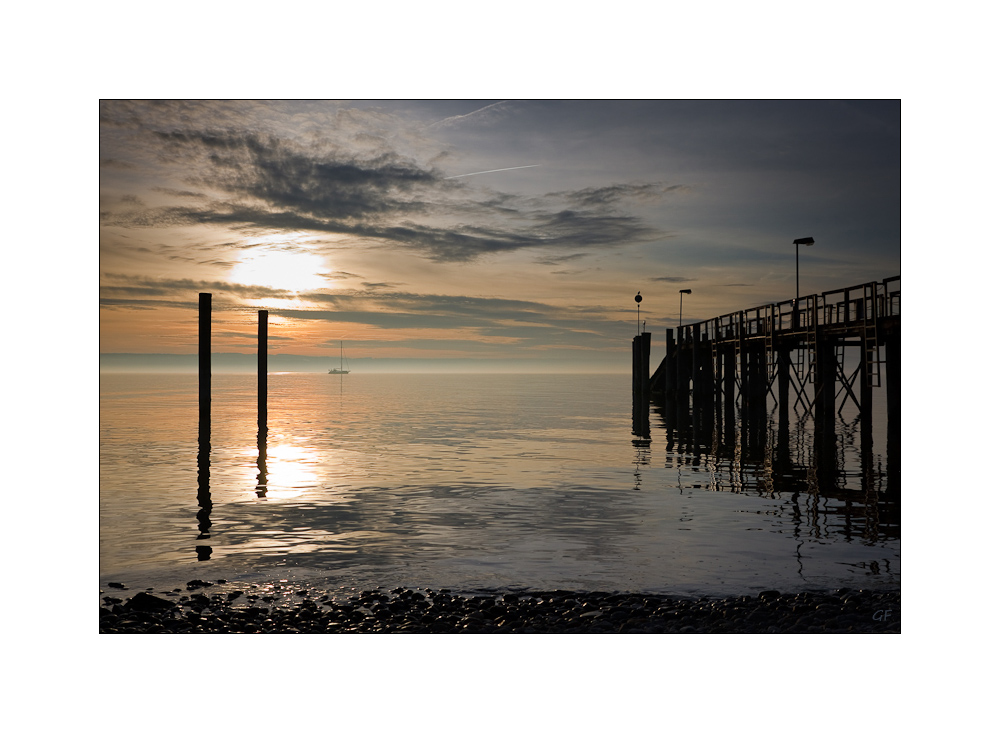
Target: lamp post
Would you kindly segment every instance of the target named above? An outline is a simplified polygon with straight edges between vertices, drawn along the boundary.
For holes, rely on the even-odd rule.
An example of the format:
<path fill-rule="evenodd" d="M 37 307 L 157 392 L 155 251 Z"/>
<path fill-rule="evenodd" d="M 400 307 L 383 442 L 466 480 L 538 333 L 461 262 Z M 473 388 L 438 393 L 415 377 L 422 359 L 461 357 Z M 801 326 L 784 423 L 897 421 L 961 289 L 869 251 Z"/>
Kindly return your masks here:
<path fill-rule="evenodd" d="M 799 294 L 799 245 L 812 246 L 815 240 L 811 237 L 805 238 L 796 239 L 792 242 L 796 245 L 796 298 L 794 303 L 793 316 L 793 328 L 798 330 L 800 322 L 799 305 L 798 306 Z"/>
<path fill-rule="evenodd" d="M 680 306 L 678 328 L 678 343 L 680 343 L 681 337 L 682 316 L 683 304 L 683 294 L 691 294 L 691 289 L 679 289 L 680 297 Z"/>
<path fill-rule="evenodd" d="M 637 335 L 640 335 L 639 319 L 640 313 L 640 304 L 642 300 L 641 291 L 638 291 L 634 299 L 637 304 Z"/>
<path fill-rule="evenodd" d="M 807 237 L 805 238 L 795 239 L 793 243 L 796 245 L 796 303 L 799 298 L 799 245 L 811 246 L 815 243 L 813 237 Z"/>

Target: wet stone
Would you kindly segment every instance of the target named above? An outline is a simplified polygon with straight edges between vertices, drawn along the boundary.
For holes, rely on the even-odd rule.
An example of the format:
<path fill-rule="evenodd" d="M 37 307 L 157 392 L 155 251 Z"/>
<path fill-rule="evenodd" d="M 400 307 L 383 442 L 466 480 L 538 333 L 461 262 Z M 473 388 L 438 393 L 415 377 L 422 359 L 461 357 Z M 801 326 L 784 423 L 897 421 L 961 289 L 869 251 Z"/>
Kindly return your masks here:
<path fill-rule="evenodd" d="M 211 600 L 199 592 L 183 598 L 180 604 L 143 592 L 124 604 L 109 596 L 103 597 L 99 617 L 100 633 L 643 633 L 900 633 L 900 595 L 850 592 L 784 594 L 769 590 L 756 597 L 683 599 L 639 594 L 573 593 L 569 591 L 461 594 L 432 590 L 392 592 L 363 591 L 346 602 L 328 600 L 320 605 L 287 586 L 290 596 L 278 606 L 232 605 L 242 594 L 238 591 L 214 594 Z M 871 618 L 878 609 L 892 609 L 892 616 L 880 623 Z"/>

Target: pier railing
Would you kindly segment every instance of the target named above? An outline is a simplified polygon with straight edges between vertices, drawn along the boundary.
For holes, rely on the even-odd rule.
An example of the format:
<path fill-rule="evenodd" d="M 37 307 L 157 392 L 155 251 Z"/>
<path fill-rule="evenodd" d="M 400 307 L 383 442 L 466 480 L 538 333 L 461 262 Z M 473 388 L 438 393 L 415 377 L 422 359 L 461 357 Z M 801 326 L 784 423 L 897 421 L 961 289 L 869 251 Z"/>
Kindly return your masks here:
<path fill-rule="evenodd" d="M 681 326 L 678 335 L 678 345 L 689 344 L 694 341 L 724 341 L 764 337 L 804 335 L 821 327 L 838 327 L 854 329 L 875 323 L 884 317 L 901 315 L 901 276 L 897 276 L 876 281 L 756 307 Z"/>

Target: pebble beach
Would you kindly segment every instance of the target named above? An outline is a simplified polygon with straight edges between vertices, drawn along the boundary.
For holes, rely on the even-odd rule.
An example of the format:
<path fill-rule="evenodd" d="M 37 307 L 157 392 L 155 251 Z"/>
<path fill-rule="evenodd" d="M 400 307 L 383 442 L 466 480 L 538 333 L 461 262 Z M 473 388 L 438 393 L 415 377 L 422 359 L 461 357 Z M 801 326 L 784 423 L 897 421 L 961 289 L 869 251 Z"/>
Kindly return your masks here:
<path fill-rule="evenodd" d="M 271 588 L 227 589 L 227 581 L 192 580 L 184 587 L 159 592 L 151 588 L 136 592 L 117 582 L 103 587 L 99 613 L 100 633 L 640 633 L 742 633 L 746 634 L 901 633 L 900 593 L 845 588 L 824 592 L 782 593 L 774 589 L 737 597 L 692 599 L 641 593 L 580 592 L 559 590 L 540 592 L 462 592 L 449 589 L 374 588 L 348 595 L 308 588 L 274 593 Z"/>

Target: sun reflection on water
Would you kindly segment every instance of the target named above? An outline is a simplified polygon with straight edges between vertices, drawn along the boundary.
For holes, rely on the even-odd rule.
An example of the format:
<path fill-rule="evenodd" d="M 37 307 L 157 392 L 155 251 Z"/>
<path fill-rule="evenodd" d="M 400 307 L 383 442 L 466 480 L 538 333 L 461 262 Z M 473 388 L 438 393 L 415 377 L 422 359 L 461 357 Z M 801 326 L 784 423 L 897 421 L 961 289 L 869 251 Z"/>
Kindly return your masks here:
<path fill-rule="evenodd" d="M 318 486 L 318 477 L 315 466 L 319 463 L 319 458 L 315 449 L 288 442 L 276 442 L 276 444 L 268 444 L 266 448 L 250 447 L 242 451 L 243 455 L 255 461 L 257 469 L 254 491 L 257 499 L 264 500 L 286 500 L 300 497 Z M 276 436 L 276 441 L 281 441 L 286 436 Z"/>

